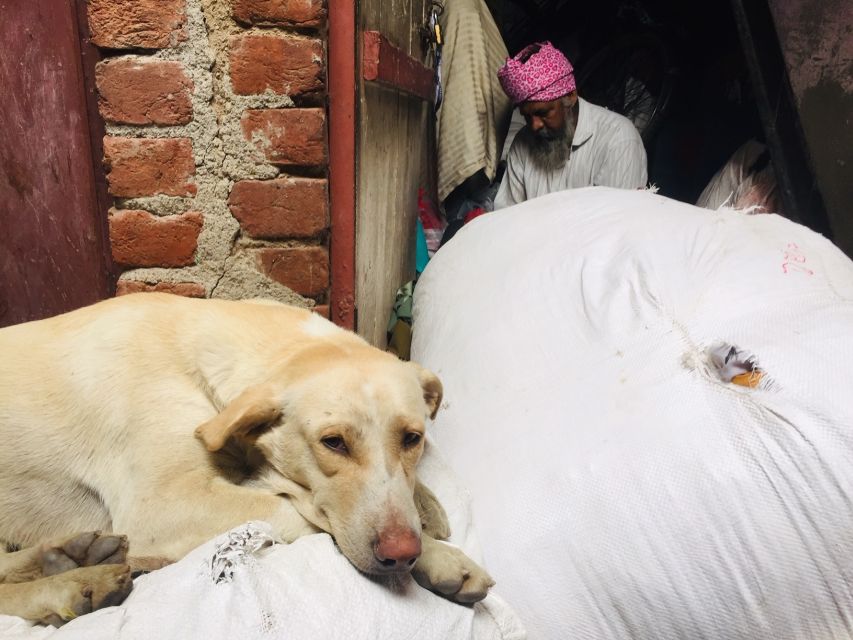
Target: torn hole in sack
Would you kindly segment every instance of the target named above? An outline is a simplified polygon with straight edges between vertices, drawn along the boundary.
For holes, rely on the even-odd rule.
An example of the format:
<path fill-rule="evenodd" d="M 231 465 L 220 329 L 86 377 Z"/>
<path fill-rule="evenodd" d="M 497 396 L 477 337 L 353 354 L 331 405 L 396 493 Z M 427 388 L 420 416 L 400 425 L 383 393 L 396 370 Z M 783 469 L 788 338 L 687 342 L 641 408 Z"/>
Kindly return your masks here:
<path fill-rule="evenodd" d="M 749 388 L 756 388 L 766 377 L 765 372 L 759 367 L 756 356 L 727 343 L 711 347 L 708 351 L 709 359 L 718 376 L 723 382 L 730 383 Z"/>
<path fill-rule="evenodd" d="M 215 584 L 219 584 L 231 582 L 235 569 L 239 565 L 244 565 L 249 563 L 257 552 L 275 544 L 268 525 L 264 527 L 264 523 L 250 522 L 227 533 L 226 539 L 217 546 L 209 562 L 210 566 L 211 578 Z"/>

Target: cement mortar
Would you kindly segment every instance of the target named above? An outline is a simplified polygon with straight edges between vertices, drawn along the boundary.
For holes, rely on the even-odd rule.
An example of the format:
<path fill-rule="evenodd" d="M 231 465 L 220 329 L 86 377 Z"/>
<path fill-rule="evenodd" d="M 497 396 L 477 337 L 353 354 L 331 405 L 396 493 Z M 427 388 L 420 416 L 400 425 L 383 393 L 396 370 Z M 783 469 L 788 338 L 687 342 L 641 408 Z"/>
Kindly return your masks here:
<path fill-rule="evenodd" d="M 299 306 L 313 306 L 313 301 L 305 299 L 291 290 L 268 278 L 259 278 L 254 256 L 238 249 L 228 258 L 224 273 L 220 279 L 215 285 L 210 297 L 230 299 L 238 299 L 250 297 L 257 297 L 272 298 L 288 304 Z"/>
<path fill-rule="evenodd" d="M 261 296 L 303 306 L 312 306 L 314 301 L 303 297 L 257 271 L 252 258 L 243 249 L 254 246 L 301 246 L 305 243 L 285 242 L 272 245 L 241 239 L 239 223 L 232 217 L 226 201 L 235 181 L 246 179 L 269 179 L 279 175 L 279 169 L 267 163 L 256 145 L 244 138 L 240 122 L 245 109 L 281 108 L 294 106 L 291 97 L 267 91 L 264 95 L 238 96 L 233 93 L 228 72 L 228 40 L 231 35 L 267 31 L 240 28 L 231 18 L 231 0 L 187 0 L 186 41 L 177 47 L 158 51 L 149 58 L 181 62 L 193 83 L 193 120 L 186 125 L 161 127 L 107 124 L 107 135 L 150 138 L 185 137 L 192 140 L 196 167 L 194 179 L 199 191 L 194 199 L 160 195 L 116 200 L 117 206 L 126 209 L 144 209 L 156 215 L 175 215 L 189 210 L 200 211 L 204 216 L 204 225 L 199 239 L 195 266 L 178 269 L 154 268 L 128 270 L 120 279 L 153 282 L 192 282 L 204 285 L 208 297 L 236 299 Z"/>

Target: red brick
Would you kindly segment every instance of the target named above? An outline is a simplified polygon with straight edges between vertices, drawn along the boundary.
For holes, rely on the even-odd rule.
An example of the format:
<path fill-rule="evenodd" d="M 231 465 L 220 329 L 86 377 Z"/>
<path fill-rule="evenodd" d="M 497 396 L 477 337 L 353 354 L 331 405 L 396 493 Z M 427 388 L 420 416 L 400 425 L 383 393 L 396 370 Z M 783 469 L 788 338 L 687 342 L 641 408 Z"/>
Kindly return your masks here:
<path fill-rule="evenodd" d="M 295 178 L 279 178 L 265 181 L 246 180 L 238 182 L 234 185 L 228 201 L 231 212 L 240 223 L 242 229 L 252 237 L 270 239 L 290 237 L 314 237 L 328 227 L 328 203 L 325 179 Z"/>
<path fill-rule="evenodd" d="M 175 46 L 187 37 L 184 29 L 185 17 L 185 0 L 88 0 L 88 17 L 91 39 L 94 44 L 103 48 L 122 49 L 132 48 L 153 49 Z"/>
<path fill-rule="evenodd" d="M 234 92 L 240 95 L 261 94 L 268 90 L 281 94 L 293 96 L 301 94 L 320 91 L 324 89 L 323 43 L 319 39 L 288 35 L 282 36 L 249 34 L 231 37 L 230 42 L 230 75 Z"/>
<path fill-rule="evenodd" d="M 105 163 L 111 194 L 120 197 L 134 197 L 161 194 L 176 196 L 185 196 L 194 195 L 198 188 L 188 181 L 195 172 L 191 140 L 187 138 L 144 139 L 106 136 L 104 140 Z"/>
<path fill-rule="evenodd" d="M 329 286 L 329 255 L 325 248 L 317 246 L 308 246 L 304 247 L 278 248 L 264 248 L 256 251 L 257 266 L 261 272 L 301 295 L 311 297 L 318 296 L 326 292 Z"/>
<path fill-rule="evenodd" d="M 178 215 L 159 217 L 143 210 L 120 210 L 112 209 L 109 216 L 110 237 L 113 260 L 122 267 L 179 267 L 193 265 L 197 242 L 203 223 L 203 216 L 198 212 L 188 212 Z"/>
<path fill-rule="evenodd" d="M 316 305 L 310 310 L 313 312 L 318 314 L 327 319 L 331 318 L 330 317 L 330 310 L 329 305 Z"/>
<path fill-rule="evenodd" d="M 194 298 L 206 298 L 206 291 L 204 286 L 200 284 L 191 282 L 179 282 L 175 283 L 163 282 L 150 283 L 146 282 L 129 280 L 121 280 L 117 283 L 116 296 L 124 295 L 141 292 L 162 292 Z"/>
<path fill-rule="evenodd" d="M 326 11 L 323 0 L 233 0 L 233 15 L 236 20 L 245 24 L 253 24 L 295 27 L 318 27 L 322 25 L 326 17 Z"/>
<path fill-rule="evenodd" d="M 193 84 L 185 74 L 183 65 L 178 62 L 156 60 L 143 57 L 122 57 L 109 59 L 97 64 L 96 81 L 99 97 L 99 106 L 101 114 L 107 121 L 125 124 L 145 125 L 149 124 L 168 125 L 186 124 L 192 120 L 192 106 L 191 95 Z"/>
<path fill-rule="evenodd" d="M 244 114 L 241 121 L 243 132 L 247 140 L 253 141 L 271 164 L 315 166 L 326 164 L 325 129 L 325 110 L 321 108 L 293 108 L 287 109 L 248 110 Z"/>

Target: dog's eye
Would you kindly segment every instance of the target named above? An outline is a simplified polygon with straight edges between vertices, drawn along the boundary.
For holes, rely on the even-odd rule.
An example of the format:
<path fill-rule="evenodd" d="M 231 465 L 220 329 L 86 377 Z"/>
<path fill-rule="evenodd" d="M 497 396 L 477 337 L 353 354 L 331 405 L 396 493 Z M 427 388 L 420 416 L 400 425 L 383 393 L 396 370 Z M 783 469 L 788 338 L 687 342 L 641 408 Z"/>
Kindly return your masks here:
<path fill-rule="evenodd" d="M 328 448 L 338 453 L 347 454 L 348 450 L 346 443 L 342 437 L 338 436 L 330 436 L 322 438 L 321 442 Z"/>
<path fill-rule="evenodd" d="M 422 438 L 421 434 L 413 432 L 407 432 L 403 438 L 403 446 L 406 448 L 411 448 L 418 445 Z"/>

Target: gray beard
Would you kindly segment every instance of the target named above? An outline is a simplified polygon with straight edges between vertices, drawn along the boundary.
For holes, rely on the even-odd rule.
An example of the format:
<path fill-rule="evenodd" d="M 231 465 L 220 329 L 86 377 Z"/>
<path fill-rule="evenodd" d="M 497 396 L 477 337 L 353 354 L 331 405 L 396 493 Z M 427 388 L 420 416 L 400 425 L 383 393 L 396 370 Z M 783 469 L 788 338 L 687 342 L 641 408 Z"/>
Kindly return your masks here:
<path fill-rule="evenodd" d="M 531 161 L 538 170 L 545 172 L 552 172 L 562 168 L 569 160 L 572 149 L 572 142 L 575 132 L 575 126 L 572 118 L 567 114 L 562 130 L 553 132 L 543 127 L 538 134 L 528 130 L 528 134 L 525 138 L 525 143 L 530 153 Z"/>

